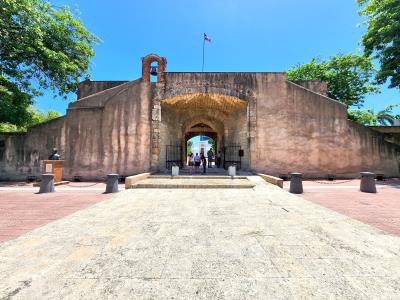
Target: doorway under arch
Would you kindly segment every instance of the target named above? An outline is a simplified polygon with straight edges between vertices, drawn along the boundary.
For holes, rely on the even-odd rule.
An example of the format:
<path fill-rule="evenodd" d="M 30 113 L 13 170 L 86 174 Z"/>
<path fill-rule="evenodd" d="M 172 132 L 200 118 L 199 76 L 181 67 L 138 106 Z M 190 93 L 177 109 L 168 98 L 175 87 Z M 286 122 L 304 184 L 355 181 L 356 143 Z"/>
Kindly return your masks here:
<path fill-rule="evenodd" d="M 194 125 L 184 134 L 184 141 L 186 146 L 188 142 L 188 141 L 195 137 L 199 136 L 200 137 L 206 137 L 216 142 L 214 143 L 217 144 L 218 138 L 218 134 L 214 129 L 207 125 L 203 123 L 199 123 Z M 186 155 L 190 154 L 186 150 L 185 155 Z"/>
<path fill-rule="evenodd" d="M 244 154 L 241 166 L 245 168 L 249 166 L 249 142 L 248 144 L 249 130 L 248 102 L 235 97 L 218 94 L 198 93 L 196 94 L 186 94 L 164 99 L 160 101 L 161 113 L 159 128 L 160 146 L 159 165 L 161 170 L 166 170 L 171 163 L 171 159 L 175 161 L 179 160 L 175 150 L 178 149 L 180 153 L 180 165 L 185 164 L 187 159 L 187 141 L 191 138 L 198 135 L 206 136 L 215 140 L 216 146 L 216 152 L 226 149 L 234 149 L 230 147 L 239 145 Z M 168 148 L 175 151 L 170 153 L 164 150 Z"/>

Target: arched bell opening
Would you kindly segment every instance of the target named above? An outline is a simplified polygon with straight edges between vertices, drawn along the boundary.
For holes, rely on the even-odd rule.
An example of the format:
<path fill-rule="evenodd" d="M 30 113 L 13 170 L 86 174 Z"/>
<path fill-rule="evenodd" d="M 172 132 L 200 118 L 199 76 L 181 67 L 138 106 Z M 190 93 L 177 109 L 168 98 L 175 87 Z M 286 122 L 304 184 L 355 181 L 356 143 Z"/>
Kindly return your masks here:
<path fill-rule="evenodd" d="M 158 78 L 157 79 L 158 73 L 158 64 L 154 62 L 150 65 L 150 82 L 157 82 Z"/>
<path fill-rule="evenodd" d="M 164 80 L 164 73 L 166 69 L 166 66 L 167 62 L 166 58 L 153 54 L 150 54 L 143 58 L 142 59 L 142 81 L 145 82 L 163 82 Z"/>

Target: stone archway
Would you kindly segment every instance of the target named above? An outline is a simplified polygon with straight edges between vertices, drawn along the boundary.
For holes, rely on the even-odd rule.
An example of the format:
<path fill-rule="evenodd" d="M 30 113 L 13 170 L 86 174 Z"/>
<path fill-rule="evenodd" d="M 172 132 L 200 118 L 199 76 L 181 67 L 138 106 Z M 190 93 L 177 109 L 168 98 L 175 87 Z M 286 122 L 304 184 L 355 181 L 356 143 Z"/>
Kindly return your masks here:
<path fill-rule="evenodd" d="M 214 139 L 217 145 L 218 150 L 224 143 L 224 125 L 223 121 L 210 116 L 197 116 L 187 119 L 182 125 L 182 137 L 186 140 L 191 137 L 198 135 L 202 135 L 207 136 Z M 197 126 L 202 125 L 204 126 Z"/>
<path fill-rule="evenodd" d="M 216 140 L 218 150 L 225 146 L 234 145 L 239 145 L 244 150 L 246 158 L 244 165 L 245 168 L 250 165 L 250 150 L 248 140 L 249 133 L 248 116 L 248 102 L 239 98 L 231 96 L 212 93 L 195 93 L 176 96 L 160 100 L 160 110 L 161 112 L 159 126 L 159 150 L 158 161 L 159 169 L 163 170 L 166 166 L 166 156 L 165 149 L 174 145 L 179 146 L 183 150 L 181 154 L 183 163 L 185 160 L 186 144 L 187 138 L 191 135 L 202 133 L 202 134 L 213 136 Z M 208 127 L 202 130 L 195 126 L 202 123 Z"/>
<path fill-rule="evenodd" d="M 187 151 L 187 144 L 190 139 L 197 136 L 205 136 L 210 138 L 214 140 L 216 144 L 216 148 L 217 150 L 221 143 L 218 139 L 219 136 L 217 130 L 216 130 L 210 126 L 205 123 L 201 122 L 202 123 L 197 123 L 191 127 L 186 129 L 184 132 L 183 137 L 183 160 L 184 162 L 188 154 Z"/>

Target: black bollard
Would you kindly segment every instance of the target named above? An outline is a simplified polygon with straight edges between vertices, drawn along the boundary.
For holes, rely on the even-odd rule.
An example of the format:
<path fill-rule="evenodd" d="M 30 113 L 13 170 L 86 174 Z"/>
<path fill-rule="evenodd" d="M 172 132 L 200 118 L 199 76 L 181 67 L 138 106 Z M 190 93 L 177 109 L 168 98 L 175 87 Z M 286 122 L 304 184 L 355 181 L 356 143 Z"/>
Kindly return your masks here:
<path fill-rule="evenodd" d="M 303 193 L 302 178 L 302 173 L 291 173 L 290 189 L 289 190 L 290 193 L 300 194 Z"/>
<path fill-rule="evenodd" d="M 117 193 L 118 191 L 118 183 L 119 175 L 117 174 L 108 174 L 107 176 L 106 189 L 105 193 Z"/>
<path fill-rule="evenodd" d="M 361 192 L 370 193 L 376 193 L 375 174 L 370 172 L 360 172 L 361 176 L 360 189 Z"/>
<path fill-rule="evenodd" d="M 55 192 L 54 183 L 54 174 L 48 173 L 44 174 L 42 174 L 42 179 L 40 185 L 39 193 L 48 193 Z"/>

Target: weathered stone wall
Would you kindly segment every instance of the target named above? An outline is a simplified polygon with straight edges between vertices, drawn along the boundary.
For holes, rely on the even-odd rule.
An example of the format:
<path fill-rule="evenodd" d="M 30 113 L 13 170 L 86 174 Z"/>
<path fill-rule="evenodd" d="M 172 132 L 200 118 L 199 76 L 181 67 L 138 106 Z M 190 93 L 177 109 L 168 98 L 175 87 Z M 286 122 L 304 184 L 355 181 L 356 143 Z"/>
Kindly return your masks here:
<path fill-rule="evenodd" d="M 324 177 L 329 174 L 346 177 L 358 176 L 360 171 L 383 172 L 389 176 L 399 176 L 399 148 L 385 142 L 383 136 L 363 126 L 359 126 L 347 119 L 346 106 L 323 95 L 327 90 L 326 84 L 321 82 L 302 83 L 306 88 L 285 80 L 285 73 L 174 73 L 166 72 L 164 85 L 158 85 L 158 105 L 153 107 L 156 115 L 161 115 L 163 99 L 171 98 L 198 93 L 218 94 L 236 97 L 248 102 L 246 115 L 233 113 L 221 119 L 224 129 L 224 144 L 244 144 L 245 154 L 249 167 L 256 171 L 279 175 L 296 171 L 301 172 L 307 177 Z M 162 137 L 172 133 L 180 139 L 180 118 L 171 118 L 176 123 L 163 126 Z M 152 161 L 153 165 L 159 166 L 163 164 L 163 153 L 156 161 Z M 158 149 L 152 152 L 162 151 L 165 144 L 160 138 L 161 143 L 157 142 Z"/>
<path fill-rule="evenodd" d="M 27 175 L 39 175 L 41 171 L 41 160 L 46 159 L 53 147 L 57 147 L 65 161 L 65 179 L 71 179 L 76 175 L 88 179 L 101 179 L 108 173 L 115 172 L 125 176 L 153 170 L 163 169 L 165 165 L 165 145 L 184 143 L 185 130 L 199 122 L 204 122 L 218 133 L 219 145 L 240 144 L 245 151 L 243 162 L 244 167 L 263 173 L 278 175 L 296 171 L 304 173 L 306 177 L 323 177 L 329 174 L 346 177 L 358 176 L 359 171 L 383 172 L 388 176 L 399 176 L 400 146 L 385 141 L 385 135 L 347 120 L 346 107 L 342 104 L 285 79 L 284 73 L 164 73 L 161 81 L 157 83 L 143 82 L 139 80 L 124 83 L 88 96 L 70 104 L 67 116 L 30 128 L 27 134 L 0 134 L 0 179 L 25 179 Z M 184 95 L 198 95 L 191 100 Z"/>
<path fill-rule="evenodd" d="M 78 99 L 79 99 L 98 93 L 106 90 L 120 85 L 129 81 L 96 81 L 86 80 L 84 81 L 79 83 L 78 86 L 77 95 Z"/>
<path fill-rule="evenodd" d="M 149 170 L 150 162 L 150 126 L 151 84 L 142 84 L 140 80 L 131 82 L 72 103 L 70 105 L 66 116 L 34 127 L 30 128 L 27 134 L 1 135 L 0 140 L 5 141 L 3 159 L 0 163 L 0 179 L 26 179 L 27 175 L 41 175 L 41 160 L 47 159 L 53 147 L 57 147 L 64 161 L 64 179 L 71 179 L 76 175 L 86 179 L 102 179 L 109 173 L 114 172 L 124 175 L 131 175 Z"/>
<path fill-rule="evenodd" d="M 379 132 L 384 134 L 385 140 L 388 142 L 396 144 L 400 146 L 400 126 L 369 126 L 371 129 Z"/>
<path fill-rule="evenodd" d="M 87 179 L 98 179 L 104 177 L 107 173 L 115 172 L 121 175 L 131 175 L 149 170 L 150 152 L 150 113 L 151 97 L 150 84 L 145 84 L 138 81 L 134 81 L 118 86 L 112 94 L 106 92 L 94 95 L 94 100 L 89 98 L 70 104 L 66 120 L 67 128 L 66 134 L 68 143 L 65 159 L 68 163 L 65 174 L 68 179 L 77 175 Z M 94 107 L 92 103 L 99 103 L 99 107 Z"/>
<path fill-rule="evenodd" d="M 349 177 L 358 176 L 360 171 L 382 172 L 390 176 L 399 176 L 399 148 L 384 141 L 383 135 L 347 120 L 346 108 L 343 104 L 308 90 L 284 79 L 283 75 L 275 78 L 260 76 L 257 91 L 257 158 L 252 160 L 258 162 L 252 166 L 258 171 L 273 174 L 284 174 L 292 172 L 302 172 L 307 177 L 323 177 L 327 174 L 336 174 L 343 177 Z"/>
<path fill-rule="evenodd" d="M 166 108 L 162 110 L 160 126 L 159 145 L 160 143 L 159 163 L 154 169 L 160 169 L 162 170 L 166 168 L 166 145 L 177 146 L 181 146 L 183 150 L 184 145 L 182 143 L 183 139 L 183 135 L 181 125 L 181 121 L 178 114 L 173 111 L 169 110 Z"/>
<path fill-rule="evenodd" d="M 61 117 L 32 127 L 26 133 L 0 134 L 0 138 L 1 144 L 4 144 L 2 152 L 0 156 L 0 180 L 25 180 L 28 175 L 39 175 L 42 171 L 41 161 L 47 159 L 54 147 L 60 150 L 59 152 L 63 157 L 65 154 L 64 150 L 65 140 L 65 117 Z"/>
<path fill-rule="evenodd" d="M 234 112 L 232 115 L 226 122 L 227 123 L 225 135 L 225 146 L 236 146 L 240 145 L 242 150 L 244 151 L 244 155 L 241 160 L 241 166 L 243 170 L 251 170 L 250 163 L 250 146 L 248 141 L 249 135 L 249 123 L 247 113 L 247 109 L 242 110 Z"/>
<path fill-rule="evenodd" d="M 317 80 L 301 80 L 297 81 L 293 81 L 294 83 L 312 91 L 322 95 L 324 96 L 328 96 L 328 84 L 325 82 Z"/>

